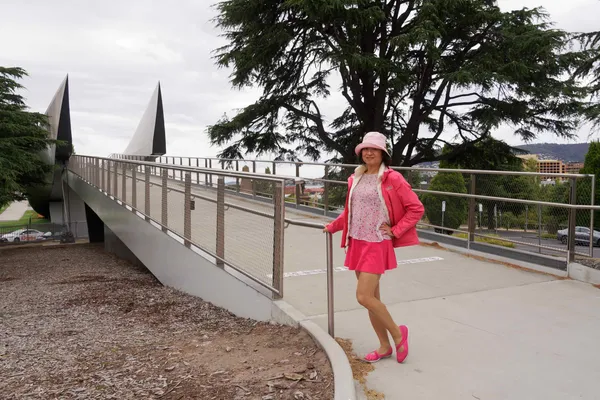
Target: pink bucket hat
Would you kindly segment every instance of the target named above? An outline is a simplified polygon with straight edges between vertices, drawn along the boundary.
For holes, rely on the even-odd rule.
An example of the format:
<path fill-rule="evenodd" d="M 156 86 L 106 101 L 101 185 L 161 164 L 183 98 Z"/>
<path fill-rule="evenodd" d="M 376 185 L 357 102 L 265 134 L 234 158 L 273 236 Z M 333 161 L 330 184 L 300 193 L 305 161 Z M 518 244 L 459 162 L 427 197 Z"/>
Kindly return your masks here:
<path fill-rule="evenodd" d="M 386 137 L 382 134 L 378 132 L 368 132 L 364 137 L 362 143 L 355 147 L 355 151 L 356 155 L 359 155 L 361 151 L 365 148 L 374 148 L 379 149 L 385 152 L 389 157 L 390 155 L 386 146 Z"/>

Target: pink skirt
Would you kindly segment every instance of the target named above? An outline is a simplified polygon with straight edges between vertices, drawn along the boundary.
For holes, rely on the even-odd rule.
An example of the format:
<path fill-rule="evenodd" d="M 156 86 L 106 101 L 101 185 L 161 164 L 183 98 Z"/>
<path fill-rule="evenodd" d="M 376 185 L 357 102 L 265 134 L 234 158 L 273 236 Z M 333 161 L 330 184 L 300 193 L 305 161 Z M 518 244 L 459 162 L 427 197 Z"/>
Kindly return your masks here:
<path fill-rule="evenodd" d="M 349 242 L 344 265 L 350 270 L 375 274 L 384 274 L 385 271 L 397 268 L 397 261 L 392 242 L 391 240 L 385 240 L 381 242 L 370 242 L 349 238 Z"/>

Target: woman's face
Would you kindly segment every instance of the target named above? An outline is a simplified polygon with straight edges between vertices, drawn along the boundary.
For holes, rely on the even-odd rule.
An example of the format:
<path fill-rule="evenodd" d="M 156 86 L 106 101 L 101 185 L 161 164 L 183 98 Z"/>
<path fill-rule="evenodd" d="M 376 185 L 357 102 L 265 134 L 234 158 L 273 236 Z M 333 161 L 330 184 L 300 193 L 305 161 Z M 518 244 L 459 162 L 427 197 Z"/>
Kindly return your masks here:
<path fill-rule="evenodd" d="M 382 150 L 373 148 L 364 148 L 361 153 L 362 159 L 365 164 L 369 167 L 379 167 L 383 161 L 383 154 Z"/>

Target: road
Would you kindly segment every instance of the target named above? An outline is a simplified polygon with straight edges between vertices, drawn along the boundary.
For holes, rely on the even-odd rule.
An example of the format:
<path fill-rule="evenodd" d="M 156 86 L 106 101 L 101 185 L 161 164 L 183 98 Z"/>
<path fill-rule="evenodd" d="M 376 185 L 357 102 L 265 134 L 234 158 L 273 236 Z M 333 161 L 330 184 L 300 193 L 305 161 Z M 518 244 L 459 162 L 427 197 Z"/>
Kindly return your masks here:
<path fill-rule="evenodd" d="M 542 249 L 542 254 L 555 255 L 560 255 L 564 256 L 568 247 L 556 239 L 548 239 L 542 238 L 541 241 L 538 239 L 537 232 L 532 232 L 506 231 L 498 230 L 496 234 L 501 237 L 516 241 L 530 243 L 537 247 L 540 242 L 542 246 L 555 248 L 559 250 Z M 536 252 L 537 251 L 536 247 L 521 244 L 515 244 L 515 248 L 530 252 Z M 576 245 L 576 252 L 588 255 L 589 253 L 589 245 Z M 600 247 L 594 247 L 593 252 L 593 258 L 600 258 Z"/>

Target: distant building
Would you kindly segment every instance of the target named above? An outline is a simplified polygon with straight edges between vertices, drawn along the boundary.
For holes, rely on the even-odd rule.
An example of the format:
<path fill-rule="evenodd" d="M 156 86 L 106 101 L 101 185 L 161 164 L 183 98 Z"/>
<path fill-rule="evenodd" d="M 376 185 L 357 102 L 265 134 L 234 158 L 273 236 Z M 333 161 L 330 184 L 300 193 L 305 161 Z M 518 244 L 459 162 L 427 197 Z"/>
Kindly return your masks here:
<path fill-rule="evenodd" d="M 579 162 L 571 162 L 565 163 L 561 160 L 541 159 L 538 154 L 518 155 L 518 157 L 522 159 L 524 163 L 528 160 L 532 159 L 537 161 L 537 173 L 560 174 L 578 174 L 583 167 L 583 163 Z M 541 180 L 545 181 L 550 180 L 554 181 L 558 179 L 554 177 L 543 176 Z"/>
<path fill-rule="evenodd" d="M 565 173 L 565 165 L 562 161 L 558 160 L 538 160 L 538 172 L 544 174 L 544 173 L 553 174 L 560 174 Z M 541 178 L 546 180 L 546 177 Z"/>
<path fill-rule="evenodd" d="M 584 163 L 580 162 L 570 162 L 565 164 L 565 172 L 571 174 L 578 174 L 583 167 L 584 167 Z"/>

